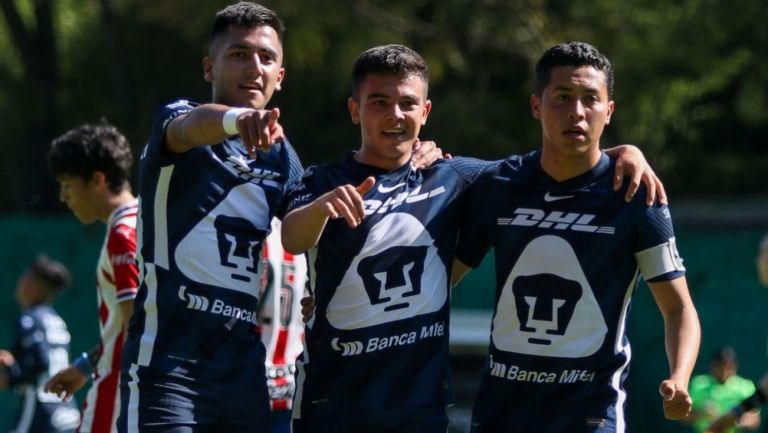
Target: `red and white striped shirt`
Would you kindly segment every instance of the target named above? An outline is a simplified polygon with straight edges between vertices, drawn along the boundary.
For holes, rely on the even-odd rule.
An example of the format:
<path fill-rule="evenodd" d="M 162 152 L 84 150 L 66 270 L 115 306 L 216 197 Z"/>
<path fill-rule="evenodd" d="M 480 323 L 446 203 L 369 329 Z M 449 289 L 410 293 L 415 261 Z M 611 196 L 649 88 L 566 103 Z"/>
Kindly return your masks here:
<path fill-rule="evenodd" d="M 274 219 L 272 223 L 272 231 L 266 239 L 262 252 L 262 278 L 259 314 L 259 328 L 266 351 L 266 365 L 267 381 L 270 394 L 272 410 L 284 410 L 291 409 L 295 386 L 294 376 L 296 359 L 303 350 L 304 327 L 301 315 L 300 301 L 303 296 L 307 277 L 307 264 L 303 255 L 295 256 L 283 250 L 280 235 L 280 220 Z"/>
<path fill-rule="evenodd" d="M 116 419 L 119 412 L 119 382 L 121 354 L 125 337 L 122 314 L 119 304 L 126 301 L 132 301 L 136 296 L 138 284 L 138 268 L 135 261 L 136 249 L 136 225 L 139 200 L 135 199 L 116 208 L 109 217 L 107 224 L 107 231 L 97 268 L 100 345 L 101 356 L 95 368 L 95 379 L 87 394 L 83 410 L 83 420 L 78 431 L 82 433 L 107 433 L 116 431 Z"/>

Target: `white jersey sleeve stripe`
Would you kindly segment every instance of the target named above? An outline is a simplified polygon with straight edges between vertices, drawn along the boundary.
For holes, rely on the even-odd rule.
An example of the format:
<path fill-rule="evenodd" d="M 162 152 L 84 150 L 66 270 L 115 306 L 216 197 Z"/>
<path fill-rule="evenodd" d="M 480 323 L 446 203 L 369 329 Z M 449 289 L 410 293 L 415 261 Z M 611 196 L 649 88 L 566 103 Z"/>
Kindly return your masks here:
<path fill-rule="evenodd" d="M 169 166 L 161 168 L 156 190 L 154 204 L 154 214 L 155 218 L 154 229 L 155 233 L 154 240 L 154 263 L 159 266 L 165 269 L 169 269 L 168 237 L 167 232 L 168 223 L 167 218 L 167 197 L 174 166 Z"/>
<path fill-rule="evenodd" d="M 147 290 L 147 295 L 143 306 L 145 313 L 144 331 L 141 337 L 139 348 L 138 360 L 137 361 L 140 366 L 149 366 L 152 357 L 153 349 L 158 330 L 157 309 L 157 277 L 154 264 L 150 263 L 145 263 L 145 283 Z"/>
<path fill-rule="evenodd" d="M 138 385 L 139 379 L 137 375 L 137 371 L 139 366 L 135 364 L 131 364 L 129 371 L 130 380 L 128 383 L 129 394 L 128 399 L 128 407 L 126 411 L 126 415 L 127 433 L 139 433 L 138 422 L 139 390 Z"/>
<path fill-rule="evenodd" d="M 674 271 L 685 271 L 684 267 L 676 246 L 675 238 L 673 237 L 667 242 L 635 253 L 635 257 L 642 274 L 646 280 Z"/>

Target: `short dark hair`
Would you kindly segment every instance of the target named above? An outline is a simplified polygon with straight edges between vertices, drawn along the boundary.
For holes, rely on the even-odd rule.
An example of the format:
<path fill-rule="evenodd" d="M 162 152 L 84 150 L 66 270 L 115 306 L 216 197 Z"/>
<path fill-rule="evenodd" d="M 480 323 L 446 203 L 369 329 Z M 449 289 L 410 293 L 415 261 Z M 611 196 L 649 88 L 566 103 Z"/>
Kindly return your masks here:
<path fill-rule="evenodd" d="M 94 172 L 98 171 L 104 173 L 110 189 L 114 193 L 118 193 L 129 187 L 130 170 L 132 162 L 132 157 L 130 145 L 124 135 L 114 126 L 103 120 L 97 124 L 84 124 L 68 131 L 52 141 L 47 157 L 48 167 L 53 176 L 58 177 L 64 175 L 68 175 L 80 177 L 86 181 L 90 180 Z"/>
<path fill-rule="evenodd" d="M 417 75 L 423 80 L 426 86 L 428 86 L 429 80 L 429 72 L 425 61 L 416 51 L 402 45 L 396 44 L 377 46 L 369 49 L 360 54 L 354 63 L 352 76 L 353 84 L 352 91 L 353 97 L 357 98 L 360 84 L 371 74 Z"/>
<path fill-rule="evenodd" d="M 545 51 L 537 62 L 535 68 L 535 76 L 534 93 L 540 97 L 543 91 L 548 85 L 551 78 L 551 72 L 554 68 L 564 66 L 572 66 L 576 67 L 585 66 L 591 66 L 600 71 L 604 72 L 606 79 L 606 83 L 609 99 L 612 95 L 614 83 L 614 74 L 610 61 L 595 47 L 587 43 L 575 41 L 568 42 L 556 45 Z"/>
<path fill-rule="evenodd" d="M 717 348 L 712 354 L 710 358 L 712 362 L 724 363 L 729 362 L 737 363 L 738 361 L 735 349 L 731 346 L 726 345 Z"/>
<path fill-rule="evenodd" d="M 210 42 L 212 42 L 220 35 L 226 33 L 231 26 L 249 29 L 254 27 L 267 26 L 271 27 L 276 31 L 279 41 L 283 43 L 283 34 L 285 31 L 285 25 L 275 12 L 259 4 L 251 2 L 241 1 L 237 3 L 232 4 L 217 12 L 214 19 L 211 29 Z"/>
<path fill-rule="evenodd" d="M 47 290 L 51 293 L 57 293 L 65 289 L 70 285 L 71 277 L 69 270 L 61 263 L 42 254 L 37 257 L 27 269 L 28 274 L 45 285 Z"/>

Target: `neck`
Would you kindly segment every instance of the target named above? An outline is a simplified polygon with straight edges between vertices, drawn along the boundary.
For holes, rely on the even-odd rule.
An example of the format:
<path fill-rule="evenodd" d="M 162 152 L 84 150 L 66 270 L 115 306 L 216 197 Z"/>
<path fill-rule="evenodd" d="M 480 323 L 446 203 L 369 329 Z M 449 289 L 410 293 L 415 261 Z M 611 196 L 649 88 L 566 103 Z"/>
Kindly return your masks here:
<path fill-rule="evenodd" d="M 600 160 L 601 152 L 598 146 L 594 146 L 590 151 L 582 154 L 567 155 L 560 152 L 553 152 L 545 146 L 542 148 L 540 164 L 543 170 L 551 177 L 557 181 L 563 181 L 580 175 L 594 168 Z"/>
<path fill-rule="evenodd" d="M 398 158 L 390 158 L 374 154 L 365 151 L 365 147 L 354 153 L 353 157 L 357 162 L 386 170 L 393 170 L 401 167 L 409 162 L 411 155 L 409 154 L 405 154 Z"/>
<path fill-rule="evenodd" d="M 122 191 L 116 194 L 110 194 L 108 198 L 104 201 L 104 205 L 101 209 L 99 213 L 98 219 L 102 222 L 106 224 L 113 211 L 120 206 L 129 202 L 135 198 L 130 189 L 125 187 Z"/>

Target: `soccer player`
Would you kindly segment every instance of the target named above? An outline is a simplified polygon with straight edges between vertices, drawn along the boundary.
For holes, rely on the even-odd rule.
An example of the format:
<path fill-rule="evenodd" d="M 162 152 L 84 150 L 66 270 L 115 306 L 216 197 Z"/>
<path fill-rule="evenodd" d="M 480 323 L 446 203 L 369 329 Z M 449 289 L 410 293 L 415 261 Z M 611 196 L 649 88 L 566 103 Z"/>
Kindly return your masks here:
<path fill-rule="evenodd" d="M 271 403 L 272 433 L 290 433 L 292 403 L 296 387 L 295 378 L 296 360 L 303 349 L 304 326 L 302 322 L 300 301 L 304 295 L 307 276 L 307 267 L 306 258 L 302 255 L 293 255 L 283 250 L 280 234 L 280 220 L 272 219 L 272 230 L 266 239 L 262 253 L 262 271 L 259 313 L 258 320 L 262 341 L 266 349 L 266 364 L 267 382 Z"/>
<path fill-rule="evenodd" d="M 93 383 L 87 393 L 84 403 L 82 423 L 78 429 L 80 433 L 101 433 L 115 431 L 115 424 L 120 405 L 118 392 L 121 358 L 127 325 L 131 317 L 138 284 L 138 269 L 135 262 L 136 244 L 137 199 L 133 196 L 129 182 L 132 157 L 129 143 L 116 127 L 105 122 L 97 124 L 85 124 L 71 130 L 52 141 L 47 158 L 50 171 L 60 184 L 60 198 L 84 225 L 99 221 L 106 224 L 106 233 L 96 270 L 100 341 L 94 349 L 76 358 L 73 364 L 54 375 L 46 385 L 46 389 L 68 399 L 92 377 Z"/>
<path fill-rule="evenodd" d="M 140 182 L 142 239 L 139 256 L 142 278 L 123 363 L 122 411 L 118 427 L 120 432 L 153 431 L 184 431 L 269 432 L 269 402 L 265 372 L 265 350 L 256 331 L 259 284 L 260 253 L 273 216 L 278 215 L 286 187 L 298 179 L 303 170 L 291 145 L 284 139 L 277 142 L 279 110 L 263 110 L 275 91 L 279 91 L 284 74 L 282 43 L 283 24 L 272 10 L 242 1 L 218 12 L 213 23 L 208 54 L 203 60 L 204 77 L 212 86 L 212 102 L 201 105 L 184 100 L 173 102 L 159 112 L 140 160 Z"/>
<path fill-rule="evenodd" d="M 11 351 L 0 350 L 0 389 L 13 388 L 21 395 L 21 402 L 14 433 L 53 433 L 74 432 L 80 421 L 80 413 L 73 401 L 63 401 L 54 395 L 44 391 L 42 386 L 51 375 L 68 365 L 70 336 L 65 323 L 51 305 L 56 296 L 70 284 L 70 274 L 64 265 L 41 254 L 17 280 L 16 298 L 23 311 L 19 318 Z"/>
<path fill-rule="evenodd" d="M 444 432 L 448 423 L 444 408 L 451 399 L 447 359 L 450 274 L 459 224 L 458 216 L 464 193 L 477 177 L 497 164 L 464 158 L 442 161 L 418 172 L 410 167 L 410 149 L 427 119 L 432 105 L 427 98 L 428 70 L 419 53 L 401 45 L 384 45 L 365 51 L 357 58 L 353 70 L 353 94 L 347 103 L 353 123 L 360 125 L 362 146 L 338 162 L 308 169 L 299 189 L 291 193 L 290 211 L 282 223 L 283 244 L 290 253 L 309 251 L 310 284 L 316 308 L 305 332 L 305 350 L 298 364 L 298 388 L 294 403 L 293 432 Z"/>
<path fill-rule="evenodd" d="M 691 425 L 694 432 L 699 433 L 705 432 L 712 422 L 745 399 L 751 396 L 756 390 L 755 384 L 751 380 L 738 375 L 738 360 L 735 350 L 728 345 L 717 349 L 711 356 L 709 367 L 709 372 L 694 376 L 690 382 L 690 393 L 693 403 L 691 414 L 682 421 Z M 739 429 L 733 429 L 728 433 L 733 433 L 756 430 L 760 425 L 760 410 L 751 410 L 740 415 L 738 421 Z"/>
<path fill-rule="evenodd" d="M 755 259 L 758 279 L 763 286 L 768 288 L 768 234 L 766 234 L 760 242 L 759 247 L 758 254 Z"/>
<path fill-rule="evenodd" d="M 699 322 L 688 291 L 683 266 L 676 247 L 669 211 L 665 205 L 646 206 L 644 189 L 628 204 L 621 193 L 612 190 L 612 174 L 615 160 L 600 150 L 600 138 L 616 107 L 612 99 L 613 75 L 609 61 L 592 46 L 578 41 L 554 46 L 543 54 L 536 66 L 535 90 L 530 100 L 531 108 L 542 129 L 542 148 L 521 157 L 513 156 L 498 166 L 496 171 L 473 184 L 456 252 L 462 268 L 478 266 L 490 247 L 494 247 L 496 290 L 488 363 L 473 411 L 472 432 L 625 432 L 624 405 L 627 397 L 623 386 L 631 356 L 625 328 L 631 298 L 640 273 L 648 284 L 663 316 L 670 373 L 659 386 L 666 418 L 683 419 L 692 408 L 687 386 L 698 351 L 700 336 Z"/>
<path fill-rule="evenodd" d="M 274 93 L 280 90 L 284 76 L 282 38 L 284 25 L 274 12 L 256 3 L 240 2 L 218 11 L 213 23 L 208 52 L 202 63 L 204 76 L 212 87 L 212 102 L 203 105 L 180 99 L 164 107 L 156 118 L 140 162 L 142 246 L 139 255 L 142 278 L 123 365 L 121 432 L 160 430 L 196 431 L 210 429 L 231 432 L 269 432 L 269 402 L 265 372 L 265 349 L 256 330 L 260 273 L 260 253 L 273 217 L 283 214 L 285 192 L 304 171 L 292 146 L 282 135 L 278 109 L 264 109 Z"/>

